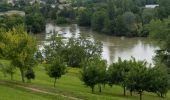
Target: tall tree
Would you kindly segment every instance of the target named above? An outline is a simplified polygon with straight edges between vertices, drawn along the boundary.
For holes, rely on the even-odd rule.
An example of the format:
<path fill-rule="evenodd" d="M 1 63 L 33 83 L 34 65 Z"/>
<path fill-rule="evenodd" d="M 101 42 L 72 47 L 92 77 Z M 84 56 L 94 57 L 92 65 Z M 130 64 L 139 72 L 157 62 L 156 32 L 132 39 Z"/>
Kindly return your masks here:
<path fill-rule="evenodd" d="M 31 36 L 25 32 L 24 26 L 23 25 L 19 25 L 8 31 L 4 33 L 1 33 L 0 38 L 1 38 L 0 42 L 0 46 L 1 56 L 2 57 L 5 59 L 10 59 L 12 64 L 20 69 L 21 74 L 22 82 L 25 82 L 25 78 L 24 80 L 25 74 L 25 70 L 29 67 L 33 67 L 35 63 L 34 62 L 35 58 L 34 57 L 35 51 L 36 53 L 37 47 L 36 40 Z"/>

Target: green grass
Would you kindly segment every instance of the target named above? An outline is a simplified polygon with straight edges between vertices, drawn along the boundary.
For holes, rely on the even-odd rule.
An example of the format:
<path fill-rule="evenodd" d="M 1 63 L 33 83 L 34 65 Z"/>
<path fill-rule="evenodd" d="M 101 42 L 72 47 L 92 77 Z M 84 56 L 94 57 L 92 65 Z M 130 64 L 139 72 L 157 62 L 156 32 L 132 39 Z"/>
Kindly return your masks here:
<path fill-rule="evenodd" d="M 56 86 L 54 89 L 53 84 L 54 79 L 48 77 L 42 65 L 40 65 L 35 68 L 36 74 L 36 79 L 32 81 L 31 85 L 35 85 L 46 89 L 47 90 L 51 92 L 68 96 L 80 98 L 88 100 L 139 100 L 139 96 L 137 93 L 133 93 L 133 96 L 130 96 L 130 94 L 128 91 L 126 92 L 127 96 L 124 97 L 123 94 L 123 88 L 119 86 L 113 86 L 112 88 L 108 86 L 102 89 L 102 93 L 99 93 L 98 90 L 97 85 L 95 88 L 95 93 L 93 94 L 91 93 L 91 89 L 85 86 L 84 86 L 83 82 L 80 81 L 79 74 L 78 74 L 80 70 L 78 69 L 73 68 L 69 68 L 67 71 L 68 73 L 61 78 L 62 79 L 57 80 Z M 30 97 L 36 96 L 34 97 L 38 99 L 34 99 L 37 100 L 54 100 L 51 98 L 49 98 L 47 99 L 46 96 L 37 96 L 36 93 L 28 92 L 22 92 L 22 91 L 16 88 L 7 87 L 5 86 L 1 86 L 0 88 L 0 97 L 1 97 L 5 98 L 1 100 L 19 100 L 17 97 L 16 99 L 14 98 L 21 94 L 25 95 L 24 97 L 27 97 L 27 99 L 20 99 L 23 100 L 35 100 Z M 145 92 L 144 91 L 143 100 L 170 100 L 170 92 L 168 93 L 166 98 L 161 98 L 156 95 L 157 94 Z M 14 79 L 18 82 L 22 81 L 21 80 L 19 71 L 18 69 L 15 75 L 14 74 Z M 10 80 L 10 77 L 6 77 L 5 79 L 2 73 L 0 73 L 0 79 L 3 80 Z M 14 91 L 15 93 L 14 95 L 13 92 L 6 92 L 9 94 L 7 95 L 5 91 Z M 57 98 L 59 99 L 54 99 L 56 100 L 63 100 L 63 98 Z M 10 99 L 13 95 L 14 99 Z M 5 94 L 1 94 L 2 92 Z M 47 95 L 50 97 L 52 96 Z"/>
<path fill-rule="evenodd" d="M 68 100 L 65 98 L 60 97 L 62 96 L 52 96 L 44 94 L 39 93 L 26 90 L 18 88 L 11 86 L 0 85 L 0 100 Z"/>

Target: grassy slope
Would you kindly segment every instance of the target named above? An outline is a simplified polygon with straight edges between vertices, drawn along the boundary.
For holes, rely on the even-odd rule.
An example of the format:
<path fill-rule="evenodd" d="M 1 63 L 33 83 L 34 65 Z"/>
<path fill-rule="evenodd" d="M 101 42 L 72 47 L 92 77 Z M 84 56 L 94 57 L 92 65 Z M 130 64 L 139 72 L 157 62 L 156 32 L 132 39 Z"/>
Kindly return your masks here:
<path fill-rule="evenodd" d="M 8 86 L 0 85 L 0 100 L 66 100 L 68 99 L 58 96 L 52 96 L 44 94 L 39 93 L 26 90 L 10 86 Z"/>
<path fill-rule="evenodd" d="M 136 93 L 132 94 L 135 96 L 129 96 L 129 92 L 127 90 L 127 95 L 125 98 L 123 95 L 123 90 L 121 87 L 117 86 L 113 86 L 112 88 L 108 86 L 104 87 L 102 93 L 99 93 L 96 85 L 95 93 L 93 94 L 92 94 L 90 89 L 83 85 L 84 84 L 80 81 L 78 73 L 78 69 L 68 69 L 68 73 L 61 78 L 62 79 L 57 80 L 56 88 L 53 88 L 53 79 L 49 78 L 44 70 L 44 66 L 43 68 L 40 64 L 35 70 L 36 70 L 36 79 L 32 81 L 32 84 L 37 84 L 35 85 L 41 86 L 48 89 L 50 91 L 56 93 L 63 94 L 69 96 L 76 97 L 89 100 L 137 100 L 139 99 L 139 95 Z M 8 87 L 5 87 L 1 86 L 0 88 L 2 87 L 5 89 L 0 89 L 0 97 L 5 98 L 1 100 L 17 100 L 19 99 L 9 99 L 9 96 L 4 94 L 1 94 L 1 92 L 4 92 L 8 90 L 11 91 L 17 91 L 18 94 L 13 94 L 13 92 L 9 92 L 8 94 L 12 94 L 12 95 L 17 97 L 17 95 L 19 95 L 21 91 L 20 90 L 12 89 Z M 170 93 L 168 93 L 166 98 L 160 98 L 155 94 L 144 92 L 143 100 L 170 100 Z M 26 95 L 23 97 L 27 97 L 29 98 L 23 100 L 34 100 L 28 97 L 32 94 L 36 98 L 36 94 L 24 92 L 22 93 Z M 14 77 L 15 80 L 20 81 L 20 75 L 18 70 Z M 11 79 L 9 78 L 11 77 L 4 78 L 2 74 L 0 74 L 0 79 L 5 80 Z M 44 95 L 44 99 L 40 99 L 41 100 L 53 100 L 51 99 L 46 99 Z M 36 99 L 36 100 L 40 100 L 38 99 Z M 2 99 L 0 98 L 0 100 Z M 62 100 L 62 98 L 60 99 Z"/>

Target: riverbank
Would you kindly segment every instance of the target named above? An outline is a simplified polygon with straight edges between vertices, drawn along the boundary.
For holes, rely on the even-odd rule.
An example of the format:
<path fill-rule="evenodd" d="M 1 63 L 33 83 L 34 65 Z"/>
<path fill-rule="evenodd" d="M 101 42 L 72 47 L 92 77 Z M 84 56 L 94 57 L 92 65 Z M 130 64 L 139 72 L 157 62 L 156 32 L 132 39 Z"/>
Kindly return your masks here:
<path fill-rule="evenodd" d="M 126 95 L 128 95 L 124 97 L 123 94 L 123 88 L 118 86 L 113 86 L 112 88 L 109 86 L 104 87 L 106 88 L 102 88 L 102 93 L 98 92 L 98 88 L 96 85 L 94 94 L 92 94 L 90 88 L 84 86 L 83 82 L 80 81 L 79 74 L 80 69 L 71 68 L 67 69 L 67 74 L 62 77 L 61 79 L 57 80 L 56 86 L 57 87 L 53 88 L 53 79 L 49 78 L 44 69 L 44 65 L 40 65 L 36 67 L 35 66 L 36 78 L 35 80 L 32 80 L 32 83 L 24 83 L 24 86 L 28 87 L 32 87 L 36 89 L 43 89 L 43 90 L 57 94 L 61 95 L 60 96 L 54 96 L 50 94 L 43 93 L 37 92 L 31 90 L 25 89 L 24 90 L 19 88 L 15 87 L 11 89 L 11 86 L 14 86 L 13 83 L 10 85 L 0 85 L 3 89 L 1 89 L 0 99 L 5 100 L 24 100 L 21 98 L 16 98 L 21 95 L 21 97 L 25 95 L 28 99 L 25 100 L 34 100 L 34 99 L 29 98 L 32 96 L 33 98 L 35 95 L 35 100 L 52 100 L 59 98 L 58 100 L 62 100 L 66 98 L 62 97 L 62 95 L 67 95 L 65 96 L 88 100 L 138 100 L 139 98 L 139 94 L 137 93 L 133 93 L 133 96 L 130 96 L 130 94 L 127 90 Z M 152 93 L 144 92 L 143 99 L 144 100 L 170 100 L 170 92 L 168 93 L 166 98 L 161 98 L 157 96 L 158 95 Z M 15 75 L 14 74 L 14 79 L 17 84 L 21 84 L 21 87 L 23 83 L 20 82 L 20 74 L 18 69 Z M 5 80 L 10 82 L 14 82 L 12 81 L 10 81 L 10 77 L 3 78 L 5 77 L 3 75 L 0 71 L 0 80 Z M 9 91 L 8 90 L 12 92 L 12 91 L 16 94 L 14 94 L 7 92 L 12 96 L 8 96 L 6 93 L 4 96 L 5 91 Z M 46 95 L 44 96 L 42 96 L 38 94 Z M 46 99 L 46 97 L 49 97 L 49 99 Z M 67 100 L 71 100 L 67 98 L 66 99 Z M 10 97 L 14 97 L 15 98 L 10 98 Z M 39 99 L 37 97 L 38 95 Z"/>

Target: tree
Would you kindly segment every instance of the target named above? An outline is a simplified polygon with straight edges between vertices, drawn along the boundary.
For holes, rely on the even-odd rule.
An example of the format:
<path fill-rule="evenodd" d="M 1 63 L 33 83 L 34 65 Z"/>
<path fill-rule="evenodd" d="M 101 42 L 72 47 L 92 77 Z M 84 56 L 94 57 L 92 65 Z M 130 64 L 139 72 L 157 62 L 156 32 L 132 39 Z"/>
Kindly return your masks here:
<path fill-rule="evenodd" d="M 169 33 L 170 31 L 169 29 L 170 25 L 169 27 L 170 21 L 170 17 L 166 19 L 165 19 L 161 21 L 162 20 L 153 20 L 148 24 L 145 26 L 146 28 L 149 32 L 150 37 L 157 41 L 158 41 L 158 44 L 159 42 L 161 48 L 159 49 L 161 50 L 157 50 L 157 54 L 155 58 L 156 61 L 158 61 L 163 64 L 168 68 L 169 71 L 170 69 L 169 70 L 170 62 L 170 55 L 169 57 L 170 51 L 170 37 Z"/>
<path fill-rule="evenodd" d="M 81 26 L 90 26 L 91 24 L 91 18 L 92 14 L 91 14 L 90 10 L 86 9 L 80 9 L 78 13 L 78 24 Z"/>
<path fill-rule="evenodd" d="M 104 23 L 107 16 L 107 15 L 106 11 L 100 10 L 102 11 L 96 11 L 92 16 L 91 25 L 93 30 L 101 32 L 102 31 L 104 27 Z"/>
<path fill-rule="evenodd" d="M 45 28 L 45 20 L 43 16 L 39 13 L 32 13 L 27 15 L 26 15 L 25 19 L 25 23 L 27 26 L 27 28 L 29 32 L 38 33 L 43 32 Z"/>
<path fill-rule="evenodd" d="M 99 84 L 99 92 L 101 92 L 101 84 L 104 84 L 105 83 L 106 69 L 106 64 L 103 60 L 99 60 L 101 59 L 97 57 L 98 58 L 95 58 L 91 60 L 88 62 L 84 62 L 84 65 L 81 72 L 81 79 L 84 83 L 85 85 L 90 87 L 92 91 L 92 93 L 94 93 L 94 89 L 95 85 Z"/>
<path fill-rule="evenodd" d="M 153 19 L 154 19 L 155 14 L 155 10 L 153 9 L 144 9 L 142 13 L 142 20 L 143 24 L 147 24 Z"/>
<path fill-rule="evenodd" d="M 100 42 L 96 41 L 92 41 L 87 38 L 88 36 L 82 34 L 81 33 L 79 37 L 73 37 L 69 39 L 66 45 L 66 48 L 68 49 L 65 49 L 64 54 L 66 61 L 67 62 L 69 66 L 74 67 L 82 67 L 81 64 L 82 62 L 86 62 L 91 59 L 93 59 L 93 57 L 97 55 L 97 56 L 101 56 L 102 48 L 102 44 Z"/>
<path fill-rule="evenodd" d="M 99 88 L 99 92 L 102 92 L 101 86 L 104 85 L 104 87 L 107 82 L 107 62 L 106 61 L 99 58 L 96 59 L 99 61 L 96 61 L 96 66 L 98 71 L 98 75 L 97 78 L 98 76 L 97 81 Z"/>
<path fill-rule="evenodd" d="M 122 15 L 125 26 L 128 31 L 126 32 L 126 36 L 136 36 L 137 32 L 137 27 L 138 29 L 136 22 L 136 16 L 132 13 L 134 12 L 126 12 Z"/>
<path fill-rule="evenodd" d="M 125 61 L 127 60 L 122 61 L 120 57 L 118 61 L 118 62 L 111 64 L 108 69 L 108 79 L 109 85 L 111 85 L 112 87 L 113 84 L 120 85 L 123 87 L 124 91 L 124 95 L 125 97 L 126 89 L 126 79 L 127 75 L 130 70 L 130 64 L 131 60 L 129 61 Z"/>
<path fill-rule="evenodd" d="M 6 30 L 10 30 L 11 29 L 15 26 L 17 25 L 24 24 L 24 17 L 16 14 L 9 16 L 6 15 L 2 16 L 2 19 L 0 19 L 0 26 L 6 29 Z"/>
<path fill-rule="evenodd" d="M 142 96 L 144 90 L 145 91 L 147 88 L 146 82 L 149 81 L 147 77 L 148 76 L 147 73 L 148 70 L 146 66 L 147 63 L 143 61 L 137 61 L 133 60 L 133 65 L 130 67 L 132 67 L 130 71 L 128 72 L 126 84 L 128 89 L 131 91 L 137 91 L 140 95 L 140 100 L 142 100 Z"/>
<path fill-rule="evenodd" d="M 9 74 L 11 78 L 11 80 L 13 80 L 13 76 L 16 70 L 16 66 L 15 68 L 12 64 L 8 63 L 3 64 L 5 63 L 0 63 L 0 69 L 3 73 L 6 78 L 7 73 L 8 74 Z"/>
<path fill-rule="evenodd" d="M 63 58 L 57 57 L 56 58 L 53 62 L 53 63 L 46 67 L 47 75 L 48 73 L 49 77 L 54 78 L 54 88 L 56 85 L 56 80 L 60 78 L 64 73 L 65 75 L 65 70 L 66 66 L 62 59 Z"/>
<path fill-rule="evenodd" d="M 33 62 L 35 61 L 35 57 L 34 56 L 37 49 L 37 47 L 36 40 L 31 36 L 25 32 L 24 26 L 23 25 L 19 25 L 8 31 L 4 33 L 1 33 L 0 38 L 1 38 L 0 43 L 0 49 L 1 53 L 0 54 L 2 58 L 11 60 L 11 64 L 14 66 L 15 66 L 20 69 L 21 74 L 22 82 L 25 82 L 25 78 L 24 80 L 25 74 L 25 68 L 26 70 L 29 66 L 30 68 L 32 67 L 37 63 Z"/>
<path fill-rule="evenodd" d="M 31 82 L 31 79 L 35 79 L 35 74 L 33 70 L 34 69 L 29 68 L 26 70 L 25 77 L 27 78 L 28 82 Z"/>
<path fill-rule="evenodd" d="M 147 81 L 148 90 L 146 91 L 157 93 L 155 94 L 159 94 L 157 95 L 161 97 L 167 96 L 166 95 L 168 91 L 169 85 L 168 73 L 166 69 L 166 67 L 164 67 L 161 65 L 160 65 L 157 63 L 154 67 L 149 69 L 148 74 L 148 76 L 150 80 L 151 81 Z"/>
<path fill-rule="evenodd" d="M 44 45 L 44 48 L 46 49 L 43 50 L 45 58 L 46 63 L 49 64 L 53 63 L 53 62 L 56 58 L 56 57 L 60 56 L 62 59 L 63 57 L 64 56 L 62 52 L 63 52 L 63 49 L 64 51 L 66 47 L 67 49 L 66 44 L 65 46 L 63 39 L 62 41 L 62 37 L 58 36 L 57 34 L 53 34 L 50 39 L 50 41 L 51 41 L 49 45 Z"/>
<path fill-rule="evenodd" d="M 169 12 L 170 6 L 170 1 L 168 0 L 159 0 L 159 7 L 157 9 L 158 14 L 158 18 L 162 19 L 167 18 L 170 14 L 170 10 Z"/>

